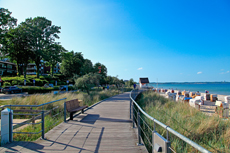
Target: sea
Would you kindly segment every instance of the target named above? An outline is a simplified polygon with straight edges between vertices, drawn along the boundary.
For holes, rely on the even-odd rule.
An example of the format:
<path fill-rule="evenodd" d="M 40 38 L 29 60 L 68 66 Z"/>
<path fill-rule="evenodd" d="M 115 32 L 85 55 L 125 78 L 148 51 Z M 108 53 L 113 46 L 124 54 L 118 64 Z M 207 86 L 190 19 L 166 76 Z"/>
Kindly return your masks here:
<path fill-rule="evenodd" d="M 172 89 L 172 88 L 174 89 L 183 91 L 183 90 L 195 92 L 200 91 L 198 92 L 205 93 L 205 90 L 209 91 L 209 93 L 213 94 L 226 95 L 230 95 L 230 83 L 150 83 L 149 86 L 151 86 L 155 88 Z"/>

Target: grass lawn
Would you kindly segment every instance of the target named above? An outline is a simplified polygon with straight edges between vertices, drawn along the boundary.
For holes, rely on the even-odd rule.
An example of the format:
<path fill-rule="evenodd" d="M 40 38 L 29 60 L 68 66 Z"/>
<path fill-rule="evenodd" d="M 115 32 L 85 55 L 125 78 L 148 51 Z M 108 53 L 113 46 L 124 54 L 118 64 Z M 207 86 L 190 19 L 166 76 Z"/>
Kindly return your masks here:
<path fill-rule="evenodd" d="M 0 106 L 3 105 L 8 105 L 10 102 L 10 100 L 0 100 Z"/>

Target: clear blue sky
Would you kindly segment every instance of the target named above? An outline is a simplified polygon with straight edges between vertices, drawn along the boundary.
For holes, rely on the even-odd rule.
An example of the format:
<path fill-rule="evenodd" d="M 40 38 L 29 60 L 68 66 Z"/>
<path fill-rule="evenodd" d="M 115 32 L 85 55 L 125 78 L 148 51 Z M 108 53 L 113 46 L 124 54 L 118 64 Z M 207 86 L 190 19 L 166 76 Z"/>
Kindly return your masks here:
<path fill-rule="evenodd" d="M 209 81 L 230 81 L 230 0 L 198 0 L 186 1 L 188 0 L 167 1 L 163 0 L 157 1 L 147 0 L 143 1 L 127 0 L 63 0 L 0 0 L 0 6 L 8 9 L 12 12 L 12 16 L 18 19 L 19 23 L 30 17 L 43 16 L 52 21 L 54 25 L 61 26 L 61 32 L 59 41 L 69 51 L 73 50 L 77 52 L 82 52 L 85 58 L 89 59 L 94 63 L 99 62 L 107 66 L 108 71 L 108 75 L 117 76 L 121 79 L 128 79 L 132 78 L 137 82 L 139 77 L 149 77 L 150 82 L 154 82 L 158 79 L 159 82 L 182 82 L 186 81 L 190 82 Z"/>

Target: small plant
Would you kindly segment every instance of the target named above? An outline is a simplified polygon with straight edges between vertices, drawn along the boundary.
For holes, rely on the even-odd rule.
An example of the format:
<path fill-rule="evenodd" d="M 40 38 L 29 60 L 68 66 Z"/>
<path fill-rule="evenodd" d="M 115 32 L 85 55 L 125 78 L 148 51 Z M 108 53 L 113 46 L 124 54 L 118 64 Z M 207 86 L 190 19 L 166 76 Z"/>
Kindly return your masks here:
<path fill-rule="evenodd" d="M 4 81 L 3 86 L 11 86 L 11 83 L 9 82 L 5 82 Z"/>
<path fill-rule="evenodd" d="M 12 80 L 12 85 L 17 85 L 18 83 L 18 81 L 14 80 L 13 82 Z"/>

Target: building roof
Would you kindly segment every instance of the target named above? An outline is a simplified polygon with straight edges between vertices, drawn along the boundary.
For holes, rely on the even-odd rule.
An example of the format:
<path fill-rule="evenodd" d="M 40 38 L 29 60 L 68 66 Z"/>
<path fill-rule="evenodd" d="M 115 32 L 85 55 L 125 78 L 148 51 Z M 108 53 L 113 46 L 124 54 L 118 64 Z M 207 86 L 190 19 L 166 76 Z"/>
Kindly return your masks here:
<path fill-rule="evenodd" d="M 139 83 L 149 83 L 149 82 L 148 78 L 139 78 Z"/>

